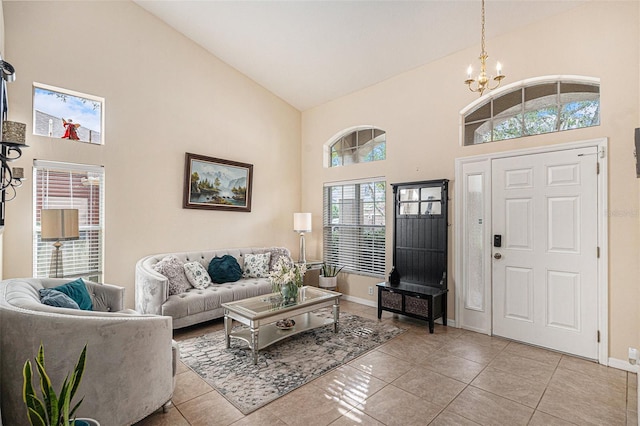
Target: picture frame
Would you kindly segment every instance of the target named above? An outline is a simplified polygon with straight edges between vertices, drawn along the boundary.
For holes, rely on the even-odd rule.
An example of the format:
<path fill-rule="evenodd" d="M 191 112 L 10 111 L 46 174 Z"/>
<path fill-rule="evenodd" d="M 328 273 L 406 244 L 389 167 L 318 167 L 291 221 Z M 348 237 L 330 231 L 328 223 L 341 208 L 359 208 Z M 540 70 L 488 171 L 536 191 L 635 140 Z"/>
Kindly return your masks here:
<path fill-rule="evenodd" d="M 104 137 L 105 119 L 104 115 L 105 105 L 104 98 L 71 90 L 40 83 L 34 82 L 32 87 L 33 93 L 33 134 L 58 139 L 63 139 L 97 145 L 104 145 L 105 141 Z"/>
<path fill-rule="evenodd" d="M 183 208 L 247 212 L 251 211 L 253 168 L 252 164 L 238 162 L 191 153 L 185 153 L 185 167 L 183 201 Z"/>

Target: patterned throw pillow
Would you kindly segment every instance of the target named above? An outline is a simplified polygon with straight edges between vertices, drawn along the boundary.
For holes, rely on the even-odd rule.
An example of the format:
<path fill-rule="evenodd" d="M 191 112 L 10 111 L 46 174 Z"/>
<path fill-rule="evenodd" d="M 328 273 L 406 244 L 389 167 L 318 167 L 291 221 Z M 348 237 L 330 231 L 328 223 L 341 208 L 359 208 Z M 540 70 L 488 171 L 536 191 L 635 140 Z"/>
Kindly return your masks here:
<path fill-rule="evenodd" d="M 185 274 L 183 264 L 176 256 L 170 255 L 164 258 L 160 261 L 153 265 L 153 269 L 168 278 L 169 290 L 169 295 L 173 295 L 182 293 L 192 288 Z"/>
<path fill-rule="evenodd" d="M 271 257 L 270 256 L 269 269 L 271 271 L 273 271 L 275 265 L 281 257 L 286 257 L 289 261 L 293 262 L 292 261 L 290 257 L 289 250 L 285 248 L 275 247 L 270 249 Z"/>
<path fill-rule="evenodd" d="M 199 289 L 203 289 L 207 287 L 211 284 L 211 279 L 207 271 L 201 263 L 196 261 L 197 262 L 186 262 L 183 266 L 185 274 L 190 284 L 195 288 Z"/>
<path fill-rule="evenodd" d="M 243 278 L 265 278 L 269 276 L 270 269 L 269 268 L 269 263 L 271 256 L 270 252 L 258 254 L 244 254 L 244 267 Z"/>

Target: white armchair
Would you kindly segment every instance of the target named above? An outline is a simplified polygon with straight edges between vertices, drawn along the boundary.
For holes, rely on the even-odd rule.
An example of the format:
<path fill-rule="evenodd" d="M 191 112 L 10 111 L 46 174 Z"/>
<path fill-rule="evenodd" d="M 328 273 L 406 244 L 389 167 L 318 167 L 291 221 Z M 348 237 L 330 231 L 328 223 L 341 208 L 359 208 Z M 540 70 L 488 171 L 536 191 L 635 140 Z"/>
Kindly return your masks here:
<path fill-rule="evenodd" d="M 0 281 L 0 412 L 5 425 L 28 424 L 25 405 L 22 400 L 22 368 L 27 359 L 33 360 L 41 343 L 44 345 L 47 370 L 50 374 L 55 390 L 59 391 L 65 376 L 71 371 L 84 345 L 87 345 L 86 370 L 77 395 L 85 398 L 77 413 L 79 417 L 93 417 L 104 426 L 118 426 L 129 425 L 144 418 L 169 402 L 173 392 L 177 349 L 172 347 L 172 321 L 170 317 L 140 314 L 130 310 L 123 310 L 124 288 L 106 284 L 86 283 L 94 305 L 94 312 L 52 307 L 40 303 L 38 290 L 63 284 L 70 280 L 25 278 Z"/>

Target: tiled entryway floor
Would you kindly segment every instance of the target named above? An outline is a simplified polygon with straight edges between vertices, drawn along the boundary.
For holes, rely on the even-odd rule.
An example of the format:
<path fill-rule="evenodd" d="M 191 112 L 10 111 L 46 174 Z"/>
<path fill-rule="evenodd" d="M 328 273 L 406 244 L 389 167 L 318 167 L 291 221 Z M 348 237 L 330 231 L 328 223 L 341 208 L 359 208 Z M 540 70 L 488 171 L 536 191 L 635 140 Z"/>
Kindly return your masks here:
<path fill-rule="evenodd" d="M 172 408 L 165 414 L 158 412 L 140 422 L 138 426 L 223 425 L 464 425 L 637 425 L 637 384 L 636 375 L 565 355 L 451 327 L 436 326 L 436 332 L 430 336 L 425 323 L 385 313 L 383 317 L 408 331 L 370 352 L 245 416 L 192 371 L 180 363 Z M 222 329 L 222 320 L 175 332 L 175 339 L 180 340 Z M 341 311 L 377 319 L 376 309 L 355 303 L 342 301 Z"/>

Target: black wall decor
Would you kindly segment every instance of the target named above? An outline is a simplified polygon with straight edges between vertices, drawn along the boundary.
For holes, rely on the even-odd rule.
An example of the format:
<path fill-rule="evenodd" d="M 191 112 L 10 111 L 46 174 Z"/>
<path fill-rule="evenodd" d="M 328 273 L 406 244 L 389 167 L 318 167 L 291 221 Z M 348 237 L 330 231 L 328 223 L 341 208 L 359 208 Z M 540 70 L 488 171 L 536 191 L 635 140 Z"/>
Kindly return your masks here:
<path fill-rule="evenodd" d="M 448 231 L 448 179 L 393 184 L 394 199 L 393 280 L 378 284 L 378 318 L 384 310 L 428 320 L 430 332 L 433 333 L 435 319 L 442 318 L 446 326 L 446 315 Z"/>

